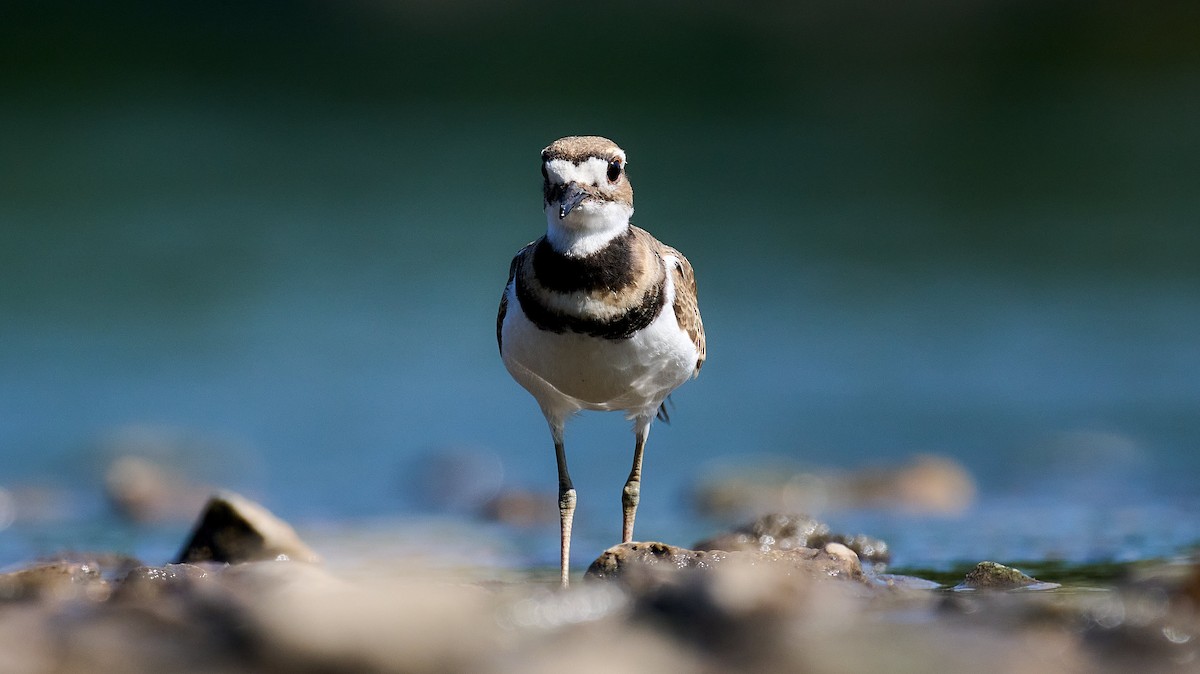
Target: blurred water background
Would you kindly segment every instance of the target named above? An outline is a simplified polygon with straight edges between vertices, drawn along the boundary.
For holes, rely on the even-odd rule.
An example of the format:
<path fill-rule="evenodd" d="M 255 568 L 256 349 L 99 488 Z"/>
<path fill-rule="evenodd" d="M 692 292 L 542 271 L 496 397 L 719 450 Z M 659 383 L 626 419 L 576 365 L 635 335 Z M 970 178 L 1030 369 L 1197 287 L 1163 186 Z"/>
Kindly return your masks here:
<path fill-rule="evenodd" d="M 0 484 L 9 502 L 0 535 L 0 565 L 65 548 L 116 547 L 152 557 L 169 555 L 188 525 L 122 525 L 103 499 L 103 474 L 114 455 L 147 452 L 199 483 L 240 489 L 298 525 L 324 531 L 469 511 L 437 485 L 459 483 L 462 497 L 508 489 L 554 492 L 551 442 L 533 400 L 508 377 L 496 353 L 493 317 L 512 253 L 542 232 L 538 151 L 557 136 L 606 134 L 628 150 L 638 223 L 687 254 L 697 269 L 710 353 L 701 377 L 676 392 L 672 424 L 652 431 L 637 537 L 687 544 L 713 527 L 688 504 L 694 484 L 727 466 L 776 461 L 851 471 L 931 452 L 960 461 L 978 481 L 979 501 L 956 517 L 916 517 L 874 509 L 828 513 L 831 523 L 885 537 L 904 564 L 999 558 L 1127 559 L 1174 553 L 1200 540 L 1200 123 L 1200 14 L 1195 3 L 974 0 L 970 2 L 658 3 L 427 2 L 11 2 L 0 8 Z M 568 429 L 569 462 L 581 497 L 575 558 L 586 561 L 616 539 L 633 438 L 618 415 L 587 415 Z M 515 563 L 553 564 L 557 535 L 551 498 L 548 523 L 532 527 Z M 469 457 L 447 476 L 429 472 L 447 456 Z"/>

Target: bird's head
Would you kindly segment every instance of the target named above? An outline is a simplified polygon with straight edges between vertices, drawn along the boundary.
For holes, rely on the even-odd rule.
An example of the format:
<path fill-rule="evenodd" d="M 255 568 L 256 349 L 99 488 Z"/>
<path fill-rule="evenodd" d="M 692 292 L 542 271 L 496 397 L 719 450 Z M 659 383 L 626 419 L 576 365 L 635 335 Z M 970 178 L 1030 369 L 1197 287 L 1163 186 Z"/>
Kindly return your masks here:
<path fill-rule="evenodd" d="M 633 209 L 633 191 L 626 172 L 626 156 L 624 151 L 612 141 L 598 136 L 569 136 L 555 141 L 541 152 L 545 212 L 550 242 L 561 252 L 579 255 L 589 254 L 628 228 Z"/>

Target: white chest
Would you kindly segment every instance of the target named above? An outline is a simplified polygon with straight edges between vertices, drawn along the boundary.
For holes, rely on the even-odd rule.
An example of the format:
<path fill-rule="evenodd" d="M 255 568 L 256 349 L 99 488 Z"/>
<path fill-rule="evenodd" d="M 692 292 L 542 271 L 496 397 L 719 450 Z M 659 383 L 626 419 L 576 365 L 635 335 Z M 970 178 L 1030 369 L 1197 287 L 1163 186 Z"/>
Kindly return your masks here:
<path fill-rule="evenodd" d="M 502 326 L 504 362 L 512 376 L 535 397 L 546 413 L 563 419 L 580 410 L 622 410 L 633 416 L 653 413 L 670 392 L 694 373 L 698 353 L 695 345 L 678 324 L 673 311 L 674 289 L 668 280 L 663 310 L 650 324 L 627 339 L 614 340 L 568 332 L 557 333 L 540 329 L 525 316 L 512 285 L 507 289 L 508 309 Z"/>

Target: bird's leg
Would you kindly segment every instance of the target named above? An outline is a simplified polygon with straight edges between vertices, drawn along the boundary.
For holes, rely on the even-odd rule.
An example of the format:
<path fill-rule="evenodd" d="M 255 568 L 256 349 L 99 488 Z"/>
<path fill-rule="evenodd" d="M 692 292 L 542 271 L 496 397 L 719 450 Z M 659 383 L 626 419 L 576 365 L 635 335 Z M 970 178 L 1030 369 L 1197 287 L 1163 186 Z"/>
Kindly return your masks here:
<path fill-rule="evenodd" d="M 563 425 L 552 425 L 551 429 L 554 440 L 557 463 L 559 482 L 560 536 L 560 584 L 564 588 L 569 587 L 569 556 L 573 517 L 577 500 L 576 493 L 569 475 L 566 460 L 563 438 Z"/>
<path fill-rule="evenodd" d="M 640 498 L 640 486 L 644 448 L 648 435 L 652 416 L 642 416 L 637 418 L 635 429 L 636 442 L 632 468 L 623 490 L 622 498 L 623 512 L 623 524 L 622 543 L 632 542 L 636 511 Z"/>

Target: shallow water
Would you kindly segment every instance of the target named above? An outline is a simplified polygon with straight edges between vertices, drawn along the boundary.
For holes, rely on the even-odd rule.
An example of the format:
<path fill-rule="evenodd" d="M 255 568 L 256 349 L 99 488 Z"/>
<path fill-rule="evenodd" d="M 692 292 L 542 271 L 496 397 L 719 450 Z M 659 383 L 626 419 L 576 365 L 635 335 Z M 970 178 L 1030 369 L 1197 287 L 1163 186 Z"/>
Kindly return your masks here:
<path fill-rule="evenodd" d="M 4 77 L 15 93 L 0 104 L 9 161 L 0 171 L 0 417 L 1 487 L 49 494 L 56 514 L 19 521 L 0 533 L 0 563 L 65 547 L 112 546 L 166 555 L 179 530 L 113 527 L 98 481 L 110 456 L 129 450 L 159 456 L 200 482 L 244 490 L 300 525 L 437 513 L 422 489 L 426 457 L 451 448 L 493 458 L 494 470 L 462 489 L 553 488 L 555 471 L 547 432 L 532 400 L 507 377 L 494 349 L 494 311 L 512 252 L 541 233 L 535 153 L 558 134 L 582 131 L 610 134 L 629 151 L 638 207 L 636 222 L 687 253 L 697 270 L 711 358 L 699 379 L 678 391 L 672 426 L 655 426 L 648 452 L 638 537 L 688 543 L 715 528 L 684 506 L 690 486 L 723 461 L 770 454 L 815 467 L 899 463 L 914 452 L 933 451 L 959 459 L 980 482 L 982 501 L 959 519 L 914 519 L 883 513 L 831 513 L 830 523 L 888 539 L 903 565 L 941 566 L 980 558 L 1091 561 L 1169 555 L 1200 540 L 1196 479 L 1200 472 L 1200 270 L 1199 200 L 1190 179 L 1200 139 L 1180 99 L 1196 80 L 1194 48 L 1147 60 L 1076 37 L 1078 52 L 1024 62 L 1005 49 L 1030 37 L 968 22 L 968 34 L 989 39 L 975 50 L 930 27 L 933 58 L 904 41 L 815 68 L 814 53 L 838 54 L 835 38 L 807 46 L 749 46 L 758 19 L 703 15 L 671 38 L 684 52 L 761 78 L 688 79 L 656 90 L 648 68 L 620 91 L 643 104 L 617 114 L 546 107 L 530 52 L 497 50 L 505 84 L 487 85 L 475 62 L 496 45 L 484 23 L 448 28 L 348 13 L 341 28 L 314 44 L 298 38 L 324 25 L 328 9 L 291 18 L 281 42 L 255 43 L 264 23 L 247 16 L 201 25 L 167 11 L 140 29 L 81 18 L 64 30 L 128 39 L 124 48 L 97 59 L 86 42 L 54 63 Z M 578 560 L 605 548 L 619 525 L 619 494 L 633 445 L 624 420 L 592 415 L 569 427 L 568 450 L 580 498 Z M 408 56 L 469 45 L 481 52 L 442 64 L 450 86 L 412 69 Z M 257 57 L 292 52 L 307 69 L 335 52 L 353 77 L 315 73 L 309 87 L 295 86 L 292 61 Z M 554 526 L 515 536 L 530 564 L 554 559 Z M 209 65 L 187 58 L 213 32 L 230 40 L 230 51 Z M 155 25 L 192 40 L 153 59 Z M 705 29 L 733 38 L 727 57 L 708 51 Z M 57 42 L 48 28 L 22 44 L 36 55 Z M 666 67 L 672 57 L 638 48 L 635 59 Z M 587 101 L 588 88 L 572 82 L 561 99 Z M 368 26 L 380 32 L 364 39 L 345 26 Z"/>

